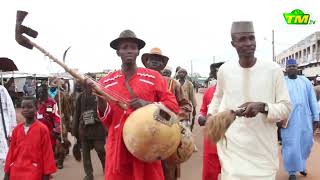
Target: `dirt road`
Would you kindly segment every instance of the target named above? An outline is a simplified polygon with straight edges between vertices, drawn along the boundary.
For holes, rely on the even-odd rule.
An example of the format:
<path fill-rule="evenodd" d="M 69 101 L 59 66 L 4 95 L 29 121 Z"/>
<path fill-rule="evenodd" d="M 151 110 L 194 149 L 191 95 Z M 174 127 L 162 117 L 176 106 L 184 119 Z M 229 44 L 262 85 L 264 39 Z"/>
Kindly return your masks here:
<path fill-rule="evenodd" d="M 202 141 L 202 128 L 196 124 L 194 131 L 196 142 L 197 148 L 198 146 L 199 151 L 192 156 L 189 160 L 182 165 L 182 173 L 181 180 L 201 180 L 202 166 L 202 148 L 203 150 Z M 58 171 L 54 176 L 54 180 L 81 180 L 84 176 L 83 168 L 81 163 L 75 161 L 72 155 L 69 155 L 66 160 L 64 169 Z M 320 180 L 320 145 L 316 143 L 313 148 L 311 155 L 308 161 L 307 169 L 309 173 L 307 178 L 302 177 L 298 174 L 298 179 L 309 180 Z M 101 165 L 99 161 L 95 152 L 92 152 L 92 159 L 94 171 L 95 180 L 103 180 L 103 175 Z M 282 166 L 281 157 L 280 159 L 280 169 L 277 176 L 277 180 L 287 180 L 288 178 Z M 202 95 L 198 93 L 197 98 L 200 105 L 201 103 Z M 279 151 L 280 153 L 280 146 Z"/>

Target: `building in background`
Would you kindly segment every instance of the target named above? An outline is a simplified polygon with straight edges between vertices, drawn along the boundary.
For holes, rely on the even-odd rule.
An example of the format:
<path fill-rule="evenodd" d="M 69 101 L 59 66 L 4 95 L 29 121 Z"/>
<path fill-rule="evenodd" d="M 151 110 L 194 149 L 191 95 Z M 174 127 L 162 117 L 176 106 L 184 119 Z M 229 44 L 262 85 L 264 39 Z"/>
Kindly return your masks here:
<path fill-rule="evenodd" d="M 281 65 L 282 68 L 285 68 L 286 64 L 285 64 L 288 59 L 292 58 L 297 60 L 299 68 L 302 74 L 309 78 L 309 79 L 313 79 L 316 75 L 320 75 L 320 31 L 317 31 L 304 39 L 295 44 L 286 50 L 285 50 L 278 55 L 276 57 L 276 62 Z"/>

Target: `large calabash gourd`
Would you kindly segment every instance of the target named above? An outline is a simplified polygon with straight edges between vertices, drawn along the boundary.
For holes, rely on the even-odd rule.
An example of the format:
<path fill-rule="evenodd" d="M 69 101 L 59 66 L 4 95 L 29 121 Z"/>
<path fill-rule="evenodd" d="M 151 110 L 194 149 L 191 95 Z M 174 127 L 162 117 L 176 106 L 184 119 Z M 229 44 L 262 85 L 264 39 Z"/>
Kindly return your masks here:
<path fill-rule="evenodd" d="M 180 142 L 181 137 L 180 128 L 178 124 L 176 115 L 167 108 L 161 104 L 150 104 L 138 109 L 131 114 L 127 119 L 124 125 L 123 132 L 123 136 L 124 142 L 127 148 L 132 155 L 141 160 L 145 162 L 152 162 L 158 160 L 163 160 L 167 158 L 175 152 Z"/>
<path fill-rule="evenodd" d="M 194 151 L 195 146 L 194 141 L 193 135 L 189 128 L 184 125 L 181 122 L 180 126 L 181 130 L 181 136 L 182 134 L 181 140 L 178 147 L 174 153 L 168 158 L 165 160 L 170 162 L 172 163 L 179 164 L 180 164 L 188 160 L 192 155 Z"/>

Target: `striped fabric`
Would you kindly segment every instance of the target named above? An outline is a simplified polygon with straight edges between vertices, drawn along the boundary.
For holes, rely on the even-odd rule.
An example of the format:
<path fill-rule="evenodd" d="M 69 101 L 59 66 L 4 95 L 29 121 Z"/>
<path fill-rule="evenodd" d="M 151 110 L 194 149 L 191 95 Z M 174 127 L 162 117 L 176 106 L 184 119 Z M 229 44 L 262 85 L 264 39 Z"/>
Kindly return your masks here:
<path fill-rule="evenodd" d="M 13 130 L 16 125 L 17 125 L 16 120 L 16 115 L 14 106 L 10 96 L 9 95 L 7 91 L 4 87 L 0 85 L 0 92 L 2 104 L 3 112 L 4 114 L 5 124 L 8 136 L 10 137 Z M 0 116 L 0 158 L 1 160 L 5 160 L 8 149 L 6 140 L 3 127 L 2 118 L 1 113 Z"/>

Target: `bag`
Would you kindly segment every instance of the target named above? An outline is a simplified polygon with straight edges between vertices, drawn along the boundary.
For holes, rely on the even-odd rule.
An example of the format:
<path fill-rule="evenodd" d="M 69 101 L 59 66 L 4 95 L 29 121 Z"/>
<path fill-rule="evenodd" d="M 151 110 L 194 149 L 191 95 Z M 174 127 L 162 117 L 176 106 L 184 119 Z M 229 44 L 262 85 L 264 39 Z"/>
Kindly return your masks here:
<path fill-rule="evenodd" d="M 96 123 L 96 122 L 95 118 L 96 119 L 94 115 L 95 114 L 94 110 L 88 110 L 82 113 L 82 118 L 84 122 L 85 127 L 87 125 L 91 125 Z"/>

